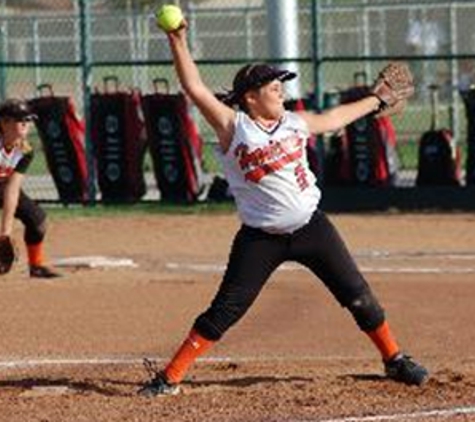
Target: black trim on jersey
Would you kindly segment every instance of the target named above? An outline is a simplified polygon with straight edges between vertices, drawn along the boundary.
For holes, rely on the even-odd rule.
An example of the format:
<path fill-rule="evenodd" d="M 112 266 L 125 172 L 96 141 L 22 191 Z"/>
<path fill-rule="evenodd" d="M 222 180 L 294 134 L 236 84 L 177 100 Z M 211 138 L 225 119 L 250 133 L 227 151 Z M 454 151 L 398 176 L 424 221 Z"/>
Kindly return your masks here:
<path fill-rule="evenodd" d="M 34 152 L 33 151 L 29 151 L 29 152 L 24 154 L 24 155 L 17 164 L 14 169 L 14 171 L 20 173 L 25 174 L 28 169 L 32 161 L 34 156 Z"/>
<path fill-rule="evenodd" d="M 279 119 L 279 120 L 271 130 L 269 130 L 264 126 L 257 121 L 258 120 L 253 120 L 254 123 L 257 127 L 259 129 L 265 133 L 269 135 L 271 135 L 275 133 L 280 127 L 282 124 L 284 118 L 283 117 Z"/>

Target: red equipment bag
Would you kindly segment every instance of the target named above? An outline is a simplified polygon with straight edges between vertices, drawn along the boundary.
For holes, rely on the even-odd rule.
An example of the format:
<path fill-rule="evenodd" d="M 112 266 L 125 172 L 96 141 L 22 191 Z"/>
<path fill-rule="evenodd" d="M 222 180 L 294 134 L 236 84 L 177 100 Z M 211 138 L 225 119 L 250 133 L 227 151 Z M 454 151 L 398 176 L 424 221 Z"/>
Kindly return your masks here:
<path fill-rule="evenodd" d="M 87 187 L 88 175 L 85 148 L 85 124 L 77 115 L 72 98 L 54 95 L 53 89 L 50 84 L 38 85 L 39 97 L 29 100 L 29 105 L 38 117 L 35 122 L 45 155 L 47 165 L 53 179 L 59 195 L 60 201 L 65 204 L 74 203 L 82 203 L 88 200 L 88 191 Z"/>
<path fill-rule="evenodd" d="M 328 145 L 325 153 L 324 178 L 325 185 L 332 186 L 340 186 L 349 185 L 351 181 L 351 168 L 348 142 L 348 138 L 344 130 L 341 130 L 336 133 L 331 135 L 328 140 Z"/>
<path fill-rule="evenodd" d="M 330 186 L 344 186 L 350 184 L 351 176 L 351 168 L 349 151 L 348 138 L 345 130 L 343 129 L 329 135 L 326 141 L 326 146 L 324 154 L 324 184 Z M 329 109 L 337 106 L 340 102 L 340 92 L 336 91 L 330 91 L 324 93 L 324 109 Z"/>
<path fill-rule="evenodd" d="M 138 201 L 146 192 L 146 186 L 143 171 L 143 166 L 146 149 L 146 141 L 143 121 L 140 109 L 140 95 L 136 92 L 125 92 L 118 89 L 119 82 L 117 76 L 106 76 L 104 80 L 104 92 L 97 91 L 91 95 L 91 138 L 94 148 L 97 170 L 97 179 L 103 202 L 108 203 L 124 202 L 128 203 Z"/>
<path fill-rule="evenodd" d="M 396 134 L 390 116 L 376 118 L 372 115 L 368 115 L 348 125 L 345 131 L 349 158 L 350 176 L 348 183 L 352 185 L 385 186 L 395 185 L 399 166 L 396 148 Z M 367 77 L 365 72 L 356 72 L 355 77 L 355 86 L 340 94 L 341 103 L 349 103 L 365 97 L 369 95 L 370 89 L 366 82 Z"/>
<path fill-rule="evenodd" d="M 457 186 L 460 185 L 460 154 L 457 148 L 454 147 L 452 133 L 448 128 L 439 128 L 438 115 L 439 102 L 438 99 L 438 86 L 430 85 L 431 99 L 431 128 L 427 131 L 423 133 L 419 142 L 418 159 L 418 170 L 416 180 L 416 186 L 433 185 Z"/>
<path fill-rule="evenodd" d="M 169 94 L 169 85 L 166 79 L 157 78 L 153 81 L 155 93 L 141 96 L 147 134 L 157 185 L 161 195 L 161 200 L 178 203 L 191 203 L 197 201 L 203 187 L 202 182 L 202 154 L 203 144 L 196 125 L 189 112 L 189 105 L 183 93 Z M 159 91 L 160 84 L 165 87 L 165 93 Z"/>
<path fill-rule="evenodd" d="M 466 111 L 467 125 L 467 146 L 466 169 L 466 185 L 475 185 L 475 87 L 472 86 L 468 91 L 462 93 L 462 97 L 464 101 Z"/>

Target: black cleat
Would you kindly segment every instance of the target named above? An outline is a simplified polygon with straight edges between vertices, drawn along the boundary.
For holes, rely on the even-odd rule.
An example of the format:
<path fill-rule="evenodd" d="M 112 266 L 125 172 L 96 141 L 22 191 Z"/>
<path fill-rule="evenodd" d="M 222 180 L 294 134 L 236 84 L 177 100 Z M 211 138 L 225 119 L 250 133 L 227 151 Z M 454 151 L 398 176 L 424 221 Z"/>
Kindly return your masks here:
<path fill-rule="evenodd" d="M 29 273 L 31 278 L 41 278 L 48 279 L 61 277 L 61 275 L 53 270 L 46 266 L 38 265 L 30 265 L 29 269 Z"/>
<path fill-rule="evenodd" d="M 163 372 L 158 372 L 153 379 L 145 383 L 143 387 L 139 389 L 138 394 L 141 396 L 146 397 L 167 396 L 176 395 L 180 392 L 180 388 L 178 384 L 174 384 L 169 382 Z"/>
<path fill-rule="evenodd" d="M 426 368 L 412 360 L 411 357 L 402 353 L 398 353 L 395 357 L 384 363 L 387 377 L 395 381 L 404 383 L 408 385 L 415 385 L 420 386 L 428 379 L 429 373 Z"/>

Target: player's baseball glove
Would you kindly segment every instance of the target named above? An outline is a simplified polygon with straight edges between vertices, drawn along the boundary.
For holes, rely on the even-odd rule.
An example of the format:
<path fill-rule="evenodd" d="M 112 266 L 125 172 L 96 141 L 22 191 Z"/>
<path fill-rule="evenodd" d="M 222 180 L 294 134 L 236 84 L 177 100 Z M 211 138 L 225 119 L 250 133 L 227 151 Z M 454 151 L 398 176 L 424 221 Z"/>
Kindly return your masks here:
<path fill-rule="evenodd" d="M 14 263 L 17 259 L 18 255 L 16 246 L 13 240 L 10 236 L 0 236 L 0 275 L 4 275 L 10 271 Z"/>
<path fill-rule="evenodd" d="M 380 99 L 381 103 L 380 107 L 376 114 L 377 118 L 384 115 L 391 115 L 396 113 L 400 113 L 404 110 L 408 98 L 414 94 L 414 84 L 413 77 L 409 68 L 406 64 L 398 62 L 394 62 L 389 64 L 381 70 L 371 89 L 371 93 Z"/>

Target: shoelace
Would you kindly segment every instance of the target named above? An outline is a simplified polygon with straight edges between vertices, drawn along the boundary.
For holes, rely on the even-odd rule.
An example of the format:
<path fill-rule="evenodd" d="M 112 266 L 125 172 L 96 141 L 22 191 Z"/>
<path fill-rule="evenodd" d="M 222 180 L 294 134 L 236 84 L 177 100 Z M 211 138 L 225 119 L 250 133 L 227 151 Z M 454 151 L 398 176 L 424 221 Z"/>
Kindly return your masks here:
<path fill-rule="evenodd" d="M 402 362 L 407 360 L 412 362 L 412 357 L 409 355 L 401 353 L 398 353 L 397 355 L 392 358 L 388 361 L 385 363 L 389 363 L 387 364 Z"/>
<path fill-rule="evenodd" d="M 412 371 L 412 370 L 416 370 L 419 372 L 423 371 L 423 368 L 412 360 L 410 357 L 408 357 L 406 365 L 406 368 Z"/>
<path fill-rule="evenodd" d="M 412 368 L 417 366 L 417 364 L 413 361 L 412 356 L 408 355 L 402 355 L 400 359 L 401 362 L 405 362 L 408 366 Z"/>

